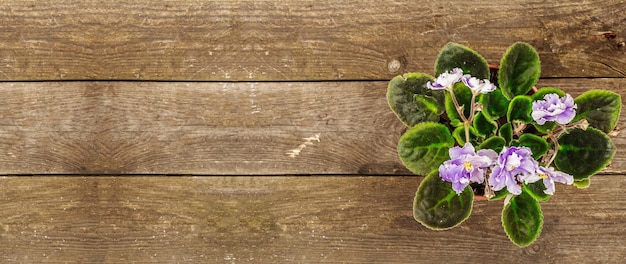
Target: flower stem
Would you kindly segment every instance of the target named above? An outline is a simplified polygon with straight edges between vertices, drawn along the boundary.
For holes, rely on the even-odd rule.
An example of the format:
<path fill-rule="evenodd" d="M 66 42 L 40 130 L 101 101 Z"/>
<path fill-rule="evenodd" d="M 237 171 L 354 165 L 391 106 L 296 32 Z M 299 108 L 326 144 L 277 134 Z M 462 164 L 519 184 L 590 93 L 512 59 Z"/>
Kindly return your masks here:
<path fill-rule="evenodd" d="M 470 103 L 471 108 L 470 111 L 470 117 L 466 120 L 470 123 L 472 122 L 475 116 L 475 106 L 476 102 L 475 101 L 477 95 L 478 94 L 473 92 L 472 95 Z"/>
<path fill-rule="evenodd" d="M 485 188 L 484 191 L 484 195 L 488 200 L 494 197 L 495 196 L 495 192 L 492 189 L 489 183 L 489 175 L 490 174 L 486 173 L 484 181 Z"/>
<path fill-rule="evenodd" d="M 570 129 L 577 128 L 582 128 L 580 129 L 586 130 L 589 125 L 588 121 L 586 119 L 582 119 L 572 124 L 566 125 L 560 125 L 556 130 L 552 131 L 556 138 L 558 138 L 564 133 L 568 133 L 569 128 Z"/>
<path fill-rule="evenodd" d="M 460 117 L 463 122 L 465 132 L 465 136 L 466 142 L 470 142 L 470 127 L 475 116 L 475 102 L 477 94 L 477 93 L 472 92 L 472 95 L 470 103 L 470 114 L 469 118 L 465 116 L 464 111 L 465 105 L 463 106 L 460 105 L 457 100 L 453 90 L 453 86 L 451 86 L 447 89 L 450 93 L 451 98 Z"/>
<path fill-rule="evenodd" d="M 453 86 L 449 86 L 447 90 L 450 92 L 451 99 L 452 99 L 458 114 L 461 118 L 461 119 L 465 124 L 467 121 L 467 119 L 464 114 L 464 106 L 460 106 L 460 105 L 457 100 L 453 90 L 454 89 Z"/>
<path fill-rule="evenodd" d="M 558 152 L 559 146 L 558 139 L 562 134 L 567 133 L 569 129 L 576 128 L 580 128 L 586 130 L 587 126 L 588 128 L 588 123 L 586 119 L 583 119 L 579 121 L 569 125 L 561 125 L 556 129 L 552 131 L 548 131 L 548 135 L 547 136 L 554 144 L 554 149 L 549 158 L 547 163 L 544 164 L 547 168 L 554 160 Z"/>
<path fill-rule="evenodd" d="M 505 197 L 504 201 L 504 205 L 506 206 L 514 196 L 514 195 L 510 193 Z"/>
<path fill-rule="evenodd" d="M 470 114 L 469 118 L 466 119 L 464 123 L 465 128 L 466 142 L 469 142 L 470 140 L 470 132 L 469 128 L 471 125 L 475 116 L 475 102 L 476 96 L 477 94 L 473 92 L 472 95 L 470 103 Z"/>
<path fill-rule="evenodd" d="M 558 140 L 555 135 L 555 134 L 550 131 L 549 131 L 548 135 L 550 139 L 554 142 L 554 150 L 550 158 L 546 164 L 545 163 L 545 167 L 549 167 L 550 165 L 554 160 L 558 152 L 559 146 Z"/>
<path fill-rule="evenodd" d="M 524 132 L 527 126 L 526 124 L 514 120 L 512 123 L 513 123 L 513 134 L 518 137 L 522 135 Z"/>

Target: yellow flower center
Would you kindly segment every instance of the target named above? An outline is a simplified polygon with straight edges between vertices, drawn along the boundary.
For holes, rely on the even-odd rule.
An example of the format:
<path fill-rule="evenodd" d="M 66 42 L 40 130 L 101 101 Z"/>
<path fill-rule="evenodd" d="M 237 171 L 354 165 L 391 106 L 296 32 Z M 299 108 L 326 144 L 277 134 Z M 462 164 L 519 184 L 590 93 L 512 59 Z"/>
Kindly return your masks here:
<path fill-rule="evenodd" d="M 548 177 L 548 175 L 543 173 L 539 173 L 538 176 L 543 179 L 549 178 Z"/>
<path fill-rule="evenodd" d="M 467 160 L 464 164 L 464 167 L 466 171 L 469 171 L 473 169 L 473 165 L 468 161 Z"/>
<path fill-rule="evenodd" d="M 509 171 L 513 171 L 516 167 L 514 166 L 510 166 Z"/>

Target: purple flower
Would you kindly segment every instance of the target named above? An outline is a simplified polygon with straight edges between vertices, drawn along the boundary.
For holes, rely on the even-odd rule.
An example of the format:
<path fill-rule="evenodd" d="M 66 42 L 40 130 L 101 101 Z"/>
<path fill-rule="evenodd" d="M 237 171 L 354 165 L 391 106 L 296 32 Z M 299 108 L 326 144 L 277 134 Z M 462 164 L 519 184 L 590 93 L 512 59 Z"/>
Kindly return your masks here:
<path fill-rule="evenodd" d="M 481 93 L 485 94 L 494 91 L 497 87 L 491 83 L 488 79 L 480 80 L 476 78 L 469 75 L 464 75 L 461 79 L 465 85 L 471 89 L 474 94 L 478 94 Z"/>
<path fill-rule="evenodd" d="M 532 153 L 530 149 L 526 147 L 512 147 L 504 147 L 499 156 L 494 167 L 493 168 L 488 181 L 494 191 L 498 191 L 506 187 L 511 194 L 517 195 L 521 194 L 521 188 L 518 182 L 537 174 L 538 163 L 532 157 Z"/>
<path fill-rule="evenodd" d="M 552 93 L 544 95 L 544 100 L 537 100 L 532 103 L 532 117 L 539 125 L 543 125 L 547 121 L 555 121 L 560 124 L 567 124 L 575 117 L 577 105 L 574 103 L 574 99 L 568 94 L 564 97 L 559 98 L 558 94 Z"/>
<path fill-rule="evenodd" d="M 442 73 L 435 79 L 434 83 L 428 82 L 426 86 L 430 89 L 436 90 L 447 89 L 451 87 L 454 84 L 460 81 L 460 80 L 463 75 L 463 71 L 459 68 L 455 68 L 451 70 L 452 71 Z"/>
<path fill-rule="evenodd" d="M 543 179 L 543 182 L 546 188 L 543 192 L 550 195 L 554 194 L 555 189 L 554 182 L 558 182 L 570 185 L 572 184 L 574 180 L 573 176 L 559 171 L 555 171 L 553 167 L 547 168 L 539 166 L 537 172 L 537 179 Z"/>
<path fill-rule="evenodd" d="M 439 168 L 440 177 L 444 180 L 452 183 L 452 187 L 458 195 L 468 186 L 470 182 L 483 183 L 486 169 L 493 165 L 497 157 L 497 153 L 490 149 L 479 150 L 476 154 L 474 147 L 469 143 L 465 143 L 464 148 L 456 147 L 449 149 L 450 160 L 444 162 Z"/>

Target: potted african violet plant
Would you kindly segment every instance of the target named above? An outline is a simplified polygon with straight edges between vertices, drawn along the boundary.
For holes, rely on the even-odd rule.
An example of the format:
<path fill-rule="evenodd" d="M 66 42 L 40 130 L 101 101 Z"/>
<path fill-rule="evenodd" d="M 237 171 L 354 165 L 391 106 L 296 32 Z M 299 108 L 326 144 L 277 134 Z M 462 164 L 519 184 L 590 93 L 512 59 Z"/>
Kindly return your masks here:
<path fill-rule="evenodd" d="M 548 200 L 555 192 L 555 183 L 572 184 L 580 188 L 589 186 L 591 177 L 609 164 L 615 153 L 615 146 L 607 134 L 614 130 L 621 110 L 621 97 L 612 91 L 590 90 L 575 98 L 556 87 L 535 88 L 540 75 L 540 59 L 534 48 L 528 44 L 519 42 L 508 48 L 500 62 L 497 74 L 492 74 L 486 60 L 470 48 L 451 42 L 442 48 L 435 64 L 436 78 L 425 73 L 409 73 L 393 78 L 389 84 L 387 94 L 388 103 L 399 119 L 410 128 L 399 139 L 398 154 L 404 165 L 413 173 L 426 176 L 416 192 L 413 211 L 416 220 L 430 229 L 443 230 L 457 226 L 470 216 L 475 194 L 483 195 L 487 200 L 505 200 L 501 219 L 505 232 L 513 243 L 521 247 L 532 244 L 541 232 L 544 219 L 539 204 Z"/>

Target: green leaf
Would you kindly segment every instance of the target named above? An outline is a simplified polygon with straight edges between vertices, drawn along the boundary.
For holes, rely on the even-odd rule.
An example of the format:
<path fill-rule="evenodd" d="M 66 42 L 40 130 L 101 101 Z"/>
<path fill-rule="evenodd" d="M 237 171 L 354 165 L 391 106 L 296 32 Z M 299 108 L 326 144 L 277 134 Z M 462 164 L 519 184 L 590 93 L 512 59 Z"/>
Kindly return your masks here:
<path fill-rule="evenodd" d="M 504 123 L 500 128 L 498 133 L 500 137 L 504 138 L 507 145 L 510 144 L 513 138 L 513 131 L 511 123 Z"/>
<path fill-rule="evenodd" d="M 526 184 L 525 183 L 523 188 L 529 193 L 532 197 L 541 202 L 547 201 L 551 196 L 551 195 L 545 193 L 544 190 L 546 190 L 546 188 L 543 182 L 543 180 L 539 180 L 539 181 L 532 183 Z"/>
<path fill-rule="evenodd" d="M 543 155 L 547 153 L 549 146 L 548 142 L 543 138 L 539 136 L 532 134 L 523 134 L 519 137 L 518 141 L 518 146 L 524 146 L 530 148 L 532 152 L 533 158 L 536 160 L 543 156 Z"/>
<path fill-rule="evenodd" d="M 532 109 L 532 98 L 524 95 L 520 95 L 513 98 L 509 105 L 507 113 L 507 119 L 509 122 L 518 121 L 525 123 L 530 123 L 534 121 L 531 115 Z"/>
<path fill-rule="evenodd" d="M 454 119 L 450 121 L 450 125 L 453 127 L 456 127 L 463 126 L 463 122 L 462 121 L 457 119 Z"/>
<path fill-rule="evenodd" d="M 441 179 L 437 170 L 433 170 L 421 183 L 418 189 L 414 200 L 413 211 L 415 220 L 427 227 L 434 230 L 442 230 L 449 229 L 458 225 L 468 218 L 472 209 L 474 193 L 472 189 L 468 185 L 458 196 L 452 188 L 452 184 Z"/>
<path fill-rule="evenodd" d="M 582 189 L 586 188 L 590 186 L 590 178 L 587 178 L 582 180 L 576 181 L 573 182 L 573 185 L 580 189 Z"/>
<path fill-rule="evenodd" d="M 495 120 L 505 115 L 506 115 L 508 109 L 509 103 L 508 99 L 502 95 L 501 89 L 497 89 L 492 92 L 486 94 L 482 94 L 479 99 L 479 101 L 483 107 L 482 112 L 484 114 L 490 119 Z"/>
<path fill-rule="evenodd" d="M 466 143 L 466 139 L 464 126 L 458 126 L 460 127 L 456 127 L 452 134 L 453 137 L 460 146 L 462 146 Z M 474 144 L 477 140 L 478 136 L 477 133 L 473 127 L 469 127 L 470 137 L 470 143 Z"/>
<path fill-rule="evenodd" d="M 478 112 L 475 116 L 473 121 L 473 125 L 476 130 L 477 134 L 481 136 L 488 137 L 495 134 L 498 127 L 497 128 L 497 123 L 487 118 L 486 117 L 482 112 Z"/>
<path fill-rule="evenodd" d="M 500 200 L 506 198 L 509 193 L 506 187 L 501 190 L 497 191 L 494 192 L 494 196 L 488 199 L 490 201 Z"/>
<path fill-rule="evenodd" d="M 547 122 L 543 125 L 539 125 L 539 124 L 533 121 L 532 123 L 533 125 L 539 132 L 547 134 L 549 132 L 547 131 L 553 130 L 556 126 L 556 122 Z"/>
<path fill-rule="evenodd" d="M 454 84 L 453 91 L 459 105 L 464 108 L 463 109 L 464 116 L 468 118 L 471 110 L 471 100 L 472 94 L 470 89 L 461 82 Z M 451 94 L 449 93 L 445 93 L 445 108 L 452 125 L 463 125 L 462 119 L 458 113 Z"/>
<path fill-rule="evenodd" d="M 565 134 L 559 138 L 559 148 L 556 156 L 554 162 L 555 167 L 559 170 L 573 176 L 576 181 L 583 180 L 593 175 L 601 170 L 610 163 L 616 151 L 615 146 L 608 136 L 602 131 L 590 127 L 585 130 L 577 128 L 572 130 L 567 134 Z"/>
<path fill-rule="evenodd" d="M 432 96 L 425 95 L 421 95 L 415 94 L 414 98 L 417 104 L 423 106 L 427 109 L 437 114 L 437 116 L 442 114 L 445 110 L 442 103 L 439 100 Z"/>
<path fill-rule="evenodd" d="M 589 123 L 590 126 L 598 129 L 606 133 L 611 132 L 615 127 L 620 114 L 622 104 L 620 95 L 609 91 L 601 90 L 590 90 L 581 95 L 574 100 L 577 106 L 577 114 L 573 121 L 574 122 L 585 118 Z"/>
<path fill-rule="evenodd" d="M 445 160 L 449 159 L 448 149 L 454 146 L 454 141 L 447 127 L 441 124 L 432 122 L 426 122 L 418 124 L 406 132 L 400 139 L 398 143 L 398 152 L 401 160 L 406 167 L 413 173 L 421 175 L 425 175 L 434 169 L 438 168 Z"/>
<path fill-rule="evenodd" d="M 480 144 L 478 148 L 481 149 L 491 149 L 497 152 L 497 153 L 501 152 L 501 151 L 506 144 L 506 142 L 504 138 L 498 136 L 494 136 L 487 139 L 482 143 Z"/>
<path fill-rule="evenodd" d="M 479 79 L 489 79 L 490 75 L 490 72 L 487 61 L 479 54 L 467 47 L 459 44 L 450 42 L 445 45 L 441 50 L 437 58 L 435 65 L 435 74 L 438 75 L 447 71 L 449 71 L 455 68 L 461 68 L 465 74 L 468 74 Z"/>
<path fill-rule="evenodd" d="M 386 96 L 389 106 L 400 120 L 406 125 L 410 127 L 422 122 L 435 121 L 439 121 L 439 116 L 444 110 L 443 104 L 444 96 L 443 91 L 439 90 L 431 90 L 426 87 L 426 83 L 433 80 L 432 76 L 420 73 L 408 73 L 402 76 L 397 76 L 390 81 L 388 87 Z"/>
<path fill-rule="evenodd" d="M 498 72 L 498 82 L 504 96 L 510 99 L 519 95 L 526 95 L 538 81 L 540 74 L 540 62 L 538 54 L 532 46 L 526 43 L 517 42 L 507 49 L 501 61 L 500 68 Z"/>
<path fill-rule="evenodd" d="M 527 246 L 534 242 L 541 232 L 543 223 L 543 218 L 539 203 L 539 202 L 529 195 L 525 190 L 520 195 L 513 197 L 504 207 L 502 214 L 502 223 L 505 231 L 510 240 L 515 244 L 521 247 Z"/>

